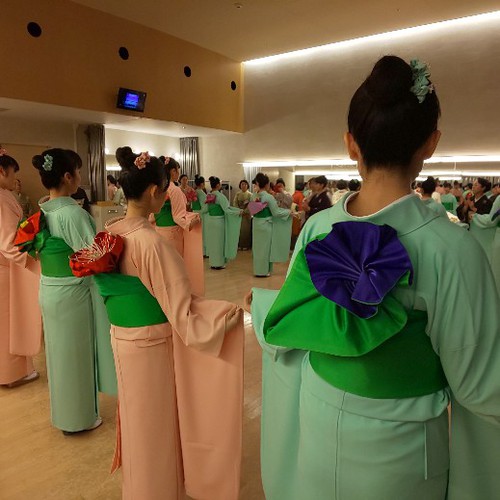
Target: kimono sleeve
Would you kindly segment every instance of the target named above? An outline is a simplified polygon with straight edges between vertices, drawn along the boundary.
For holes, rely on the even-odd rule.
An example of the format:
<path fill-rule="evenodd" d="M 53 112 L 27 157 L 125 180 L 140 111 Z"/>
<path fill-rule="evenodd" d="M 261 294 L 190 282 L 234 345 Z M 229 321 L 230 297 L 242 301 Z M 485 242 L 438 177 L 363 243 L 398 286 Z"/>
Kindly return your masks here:
<path fill-rule="evenodd" d="M 439 356 L 450 387 L 457 401 L 471 412 L 493 423 L 500 425 L 500 330 L 499 299 L 493 277 L 488 262 L 478 244 L 471 235 L 464 232 L 462 239 L 457 241 L 458 248 L 456 253 L 437 253 L 435 263 L 435 271 L 438 277 L 438 289 L 435 294 L 428 294 L 425 299 L 428 313 L 428 332 L 435 349 Z"/>
<path fill-rule="evenodd" d="M 83 248 L 92 244 L 96 233 L 95 223 L 91 215 L 82 208 L 78 206 L 79 207 L 71 207 L 71 211 L 66 212 L 60 219 L 59 222 L 60 229 L 66 242 L 75 252 Z"/>
<path fill-rule="evenodd" d="M 0 203 L 0 252 L 6 259 L 23 267 L 26 267 L 28 258 L 28 254 L 25 252 L 20 252 L 18 248 L 13 244 L 16 234 L 18 224 L 20 220 L 17 214 L 11 208 L 8 203 Z"/>
<path fill-rule="evenodd" d="M 225 301 L 211 300 L 192 295 L 191 285 L 182 259 L 174 249 L 159 239 L 155 238 L 154 242 L 141 250 L 135 258 L 138 268 L 139 278 L 157 299 L 174 331 L 178 334 L 184 344 L 218 357 L 224 340 L 225 332 L 230 330 L 234 326 L 234 322 L 237 318 L 238 306 Z"/>
<path fill-rule="evenodd" d="M 289 218 L 291 213 L 290 209 L 286 209 L 282 208 L 279 207 L 276 200 L 273 196 L 269 195 L 264 197 L 264 201 L 266 201 L 273 217 L 277 217 L 285 220 Z"/>
<path fill-rule="evenodd" d="M 227 199 L 222 193 L 218 192 L 217 191 L 216 198 L 217 196 L 217 201 L 225 213 L 225 214 L 236 215 L 240 215 L 240 210 L 239 208 L 231 207 L 228 200 Z"/>
<path fill-rule="evenodd" d="M 176 187 L 169 189 L 169 194 L 171 202 L 172 212 L 172 216 L 176 224 L 184 229 L 188 229 L 190 225 L 192 219 L 198 215 L 186 211 L 187 200 L 186 197 L 182 191 Z"/>

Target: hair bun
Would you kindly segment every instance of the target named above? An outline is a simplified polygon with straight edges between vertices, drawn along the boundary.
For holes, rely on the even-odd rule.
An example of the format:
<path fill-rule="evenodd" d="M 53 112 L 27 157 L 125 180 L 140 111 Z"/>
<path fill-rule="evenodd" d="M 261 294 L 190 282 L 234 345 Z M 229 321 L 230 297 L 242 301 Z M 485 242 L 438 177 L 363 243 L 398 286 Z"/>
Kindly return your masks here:
<path fill-rule="evenodd" d="M 131 168 L 132 165 L 135 159 L 138 155 L 135 154 L 129 146 L 126 146 L 117 148 L 115 155 L 117 161 L 122 168 Z"/>
<path fill-rule="evenodd" d="M 413 84 L 413 74 L 411 68 L 405 61 L 398 57 L 394 56 L 383 56 L 376 64 L 367 80 L 367 90 L 369 95 L 377 102 L 381 104 L 391 105 L 410 95 L 410 89 Z"/>
<path fill-rule="evenodd" d="M 43 165 L 44 161 L 43 157 L 40 155 L 34 155 L 32 159 L 32 164 L 37 170 L 41 170 Z"/>

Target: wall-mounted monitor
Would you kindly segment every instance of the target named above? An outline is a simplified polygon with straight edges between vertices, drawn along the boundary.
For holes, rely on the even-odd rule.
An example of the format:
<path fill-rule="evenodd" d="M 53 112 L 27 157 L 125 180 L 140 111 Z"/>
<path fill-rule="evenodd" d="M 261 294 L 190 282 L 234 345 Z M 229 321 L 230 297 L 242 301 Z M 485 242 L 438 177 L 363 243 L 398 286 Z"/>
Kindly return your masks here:
<path fill-rule="evenodd" d="M 125 88 L 120 88 L 118 93 L 117 104 L 117 108 L 135 111 L 140 112 L 144 112 L 146 98 L 147 94 L 144 92 L 134 90 Z"/>

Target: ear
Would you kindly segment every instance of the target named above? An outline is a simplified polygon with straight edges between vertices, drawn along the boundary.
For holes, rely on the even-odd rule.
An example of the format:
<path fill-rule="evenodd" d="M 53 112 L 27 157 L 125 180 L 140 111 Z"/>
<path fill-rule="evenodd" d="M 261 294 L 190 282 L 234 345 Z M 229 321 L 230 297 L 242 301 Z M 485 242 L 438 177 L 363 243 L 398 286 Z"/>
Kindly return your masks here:
<path fill-rule="evenodd" d="M 69 172 L 65 172 L 63 179 L 66 183 L 70 183 L 73 179 L 74 178 Z"/>
<path fill-rule="evenodd" d="M 350 132 L 346 132 L 344 135 L 344 142 L 346 146 L 350 159 L 354 161 L 360 161 L 362 157 L 359 147 L 354 138 Z"/>
<path fill-rule="evenodd" d="M 149 188 L 149 192 L 151 199 L 152 199 L 160 197 L 159 188 L 157 185 L 153 184 L 151 184 Z"/>
<path fill-rule="evenodd" d="M 430 136 L 425 143 L 422 150 L 424 160 L 431 158 L 435 151 L 441 137 L 441 131 L 435 130 Z"/>

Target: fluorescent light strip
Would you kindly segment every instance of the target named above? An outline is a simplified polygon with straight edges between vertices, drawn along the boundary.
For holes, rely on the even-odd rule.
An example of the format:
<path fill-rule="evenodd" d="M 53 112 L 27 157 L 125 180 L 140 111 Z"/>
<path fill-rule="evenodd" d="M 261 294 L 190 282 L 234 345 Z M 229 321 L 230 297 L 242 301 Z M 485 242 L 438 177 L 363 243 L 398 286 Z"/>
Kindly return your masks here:
<path fill-rule="evenodd" d="M 407 28 L 351 39 L 319 46 L 308 48 L 261 58 L 245 61 L 244 64 L 249 65 L 259 65 L 302 56 L 309 56 L 315 53 L 338 49 L 349 48 L 366 42 L 385 41 L 412 35 L 441 30 L 444 28 L 463 26 L 483 21 L 496 20 L 500 20 L 500 11 L 493 12 L 469 16 L 448 20 Z"/>
<path fill-rule="evenodd" d="M 120 171 L 122 170 L 121 166 L 117 166 L 119 165 L 115 166 L 106 166 L 106 171 Z"/>
<path fill-rule="evenodd" d="M 320 166 L 327 167 L 356 165 L 356 162 L 349 159 L 320 159 L 316 160 L 288 160 L 268 161 L 268 160 L 249 162 L 242 162 L 244 168 L 254 167 L 261 168 L 297 167 L 309 167 Z M 430 164 L 442 163 L 446 164 L 467 163 L 496 163 L 500 162 L 500 155 L 459 155 L 455 156 L 433 157 L 423 163 Z"/>

